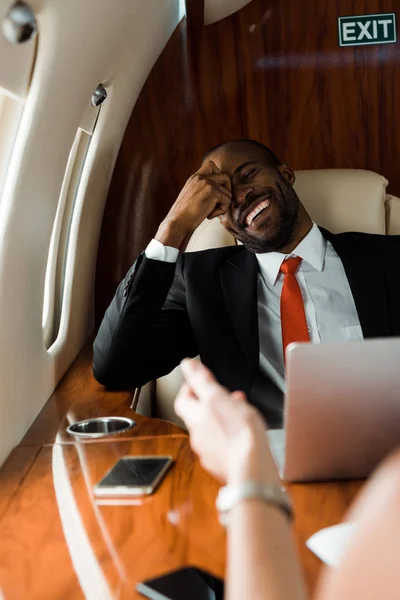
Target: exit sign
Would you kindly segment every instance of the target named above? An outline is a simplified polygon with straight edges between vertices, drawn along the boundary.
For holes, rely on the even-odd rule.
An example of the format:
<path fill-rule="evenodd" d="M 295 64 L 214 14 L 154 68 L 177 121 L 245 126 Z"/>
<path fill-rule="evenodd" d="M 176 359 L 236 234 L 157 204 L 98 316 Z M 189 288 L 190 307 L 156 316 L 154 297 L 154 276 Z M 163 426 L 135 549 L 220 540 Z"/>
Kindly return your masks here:
<path fill-rule="evenodd" d="M 396 36 L 396 22 L 394 13 L 386 13 L 382 14 L 377 14 L 354 16 L 338 17 L 339 43 L 340 47 L 347 46 L 352 46 L 378 44 L 395 43 L 397 39 Z"/>

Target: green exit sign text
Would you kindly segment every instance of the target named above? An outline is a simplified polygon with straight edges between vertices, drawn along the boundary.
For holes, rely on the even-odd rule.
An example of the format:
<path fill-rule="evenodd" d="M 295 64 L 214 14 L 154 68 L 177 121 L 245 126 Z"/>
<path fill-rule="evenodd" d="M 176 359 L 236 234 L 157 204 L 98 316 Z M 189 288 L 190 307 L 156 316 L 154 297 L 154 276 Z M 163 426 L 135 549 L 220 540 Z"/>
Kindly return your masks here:
<path fill-rule="evenodd" d="M 394 13 L 386 13 L 382 14 L 338 17 L 339 41 L 339 46 L 351 46 L 375 44 L 396 43 L 396 22 Z"/>

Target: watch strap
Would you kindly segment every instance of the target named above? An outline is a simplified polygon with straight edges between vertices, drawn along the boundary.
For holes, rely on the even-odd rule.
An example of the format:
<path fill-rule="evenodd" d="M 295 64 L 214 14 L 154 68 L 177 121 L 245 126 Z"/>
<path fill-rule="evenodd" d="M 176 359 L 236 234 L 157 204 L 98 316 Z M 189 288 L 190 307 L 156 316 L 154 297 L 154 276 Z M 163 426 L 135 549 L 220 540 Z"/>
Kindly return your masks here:
<path fill-rule="evenodd" d="M 220 522 L 224 525 L 228 524 L 229 511 L 239 503 L 248 499 L 257 499 L 280 508 L 291 521 L 293 515 L 293 511 L 291 502 L 287 494 L 283 488 L 275 484 L 266 484 L 253 481 L 245 481 L 237 484 L 230 484 L 220 489 L 216 500 L 216 504 L 219 514 Z"/>

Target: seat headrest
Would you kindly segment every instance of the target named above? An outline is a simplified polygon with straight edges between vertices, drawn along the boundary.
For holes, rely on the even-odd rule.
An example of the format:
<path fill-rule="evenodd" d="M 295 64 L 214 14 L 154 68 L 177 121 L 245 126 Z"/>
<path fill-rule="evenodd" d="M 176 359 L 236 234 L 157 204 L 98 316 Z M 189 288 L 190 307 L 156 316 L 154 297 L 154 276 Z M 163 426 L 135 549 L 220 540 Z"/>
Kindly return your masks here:
<path fill-rule="evenodd" d="M 312 219 L 319 225 L 334 233 L 350 231 L 385 234 L 385 210 L 386 190 L 388 182 L 384 177 L 372 171 L 348 169 L 325 169 L 296 171 L 296 181 L 294 188 Z M 217 219 L 205 220 L 195 231 L 185 251 L 195 251 L 231 245 L 236 243 L 232 235 L 228 233 Z"/>
<path fill-rule="evenodd" d="M 323 170 L 305 170 L 296 172 L 296 182 L 294 187 L 300 199 L 314 221 L 319 225 L 334 233 L 339 233 L 347 231 L 355 231 L 369 233 L 385 234 L 385 208 L 386 190 L 388 182 L 384 177 L 371 171 L 348 169 L 327 169 Z"/>

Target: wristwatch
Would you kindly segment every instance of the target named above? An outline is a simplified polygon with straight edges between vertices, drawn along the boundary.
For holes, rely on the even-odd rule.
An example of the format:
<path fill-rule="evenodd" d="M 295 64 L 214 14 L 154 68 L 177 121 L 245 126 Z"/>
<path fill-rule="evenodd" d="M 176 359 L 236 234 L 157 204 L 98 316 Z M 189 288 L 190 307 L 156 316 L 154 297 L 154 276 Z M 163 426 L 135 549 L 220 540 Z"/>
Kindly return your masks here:
<path fill-rule="evenodd" d="M 229 523 L 229 511 L 239 503 L 247 499 L 258 499 L 264 502 L 278 507 L 284 512 L 291 522 L 293 514 L 292 504 L 284 489 L 275 484 L 266 484 L 253 481 L 245 481 L 240 483 L 228 485 L 220 489 L 216 501 L 216 505 L 219 515 L 220 522 L 225 526 Z"/>

